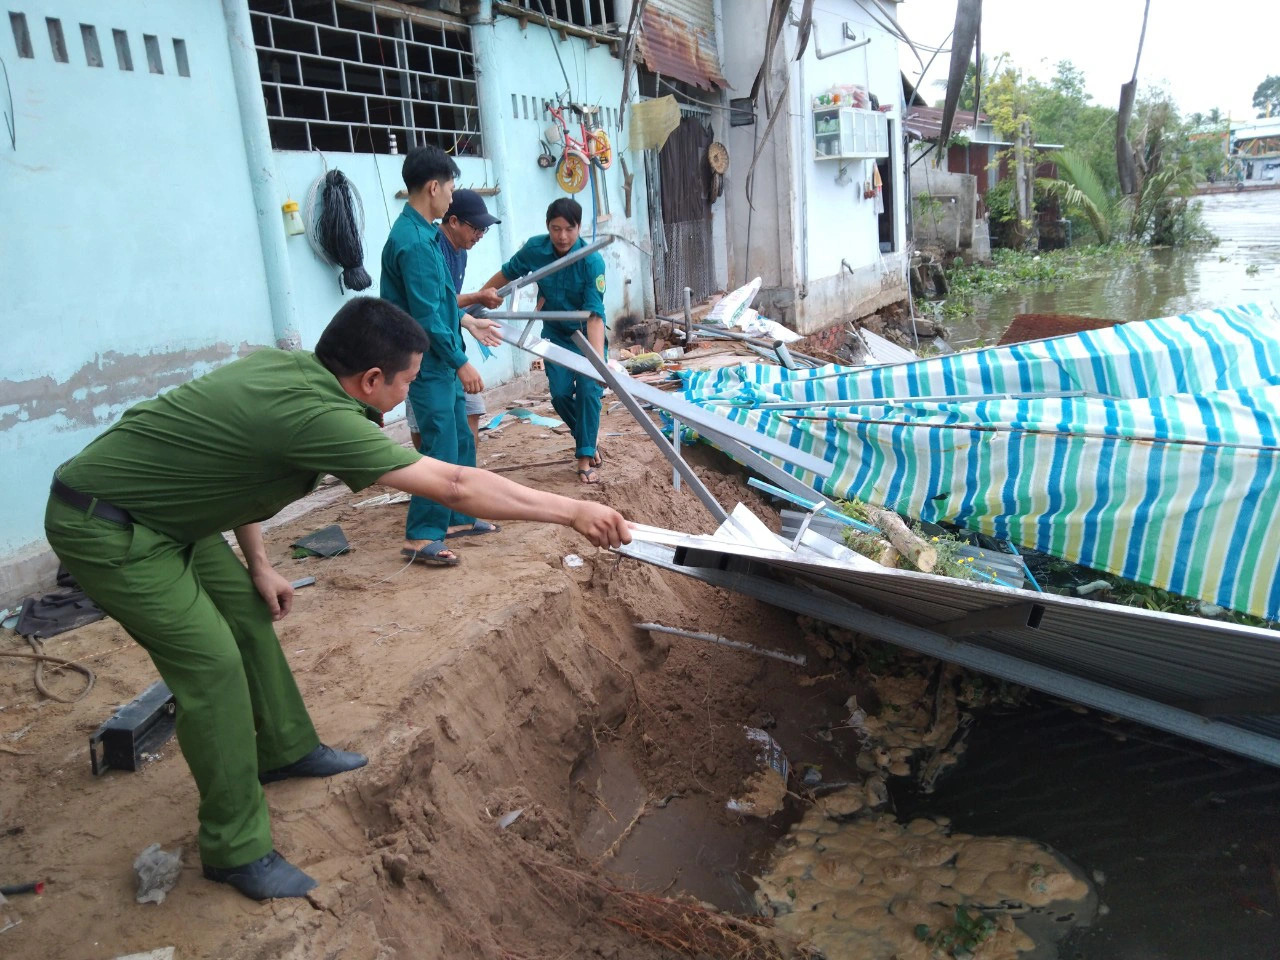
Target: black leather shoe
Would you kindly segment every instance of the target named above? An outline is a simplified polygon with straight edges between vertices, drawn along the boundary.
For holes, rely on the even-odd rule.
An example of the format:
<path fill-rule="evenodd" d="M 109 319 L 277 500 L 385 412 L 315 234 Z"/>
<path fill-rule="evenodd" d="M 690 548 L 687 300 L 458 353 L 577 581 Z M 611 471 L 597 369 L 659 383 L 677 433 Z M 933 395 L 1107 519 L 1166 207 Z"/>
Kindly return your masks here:
<path fill-rule="evenodd" d="M 268 855 L 241 866 L 228 868 L 203 867 L 203 876 L 211 881 L 229 884 L 246 896 L 259 901 L 275 898 L 303 897 L 317 885 L 316 881 L 304 872 L 287 861 L 273 849 Z"/>
<path fill-rule="evenodd" d="M 368 759 L 364 754 L 340 750 L 321 744 L 303 757 L 291 764 L 259 773 L 259 782 L 265 784 L 293 777 L 326 777 L 356 769 L 367 764 Z"/>

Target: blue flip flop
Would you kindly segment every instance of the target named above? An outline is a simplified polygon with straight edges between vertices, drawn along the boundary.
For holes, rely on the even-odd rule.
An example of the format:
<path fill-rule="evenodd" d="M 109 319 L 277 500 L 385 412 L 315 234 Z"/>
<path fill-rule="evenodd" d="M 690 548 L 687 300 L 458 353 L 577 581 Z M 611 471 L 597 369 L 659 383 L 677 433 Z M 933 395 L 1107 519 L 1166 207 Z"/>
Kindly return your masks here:
<path fill-rule="evenodd" d="M 441 557 L 441 553 L 450 552 L 443 540 L 429 542 L 426 546 L 417 549 L 401 548 L 401 556 L 414 563 L 449 566 L 460 564 L 460 558 L 456 556 L 450 557 Z"/>
<path fill-rule="evenodd" d="M 501 528 L 497 524 L 482 520 L 476 520 L 471 527 L 455 532 L 446 534 L 446 538 L 452 538 L 470 536 L 476 536 L 484 534 L 499 532 Z"/>

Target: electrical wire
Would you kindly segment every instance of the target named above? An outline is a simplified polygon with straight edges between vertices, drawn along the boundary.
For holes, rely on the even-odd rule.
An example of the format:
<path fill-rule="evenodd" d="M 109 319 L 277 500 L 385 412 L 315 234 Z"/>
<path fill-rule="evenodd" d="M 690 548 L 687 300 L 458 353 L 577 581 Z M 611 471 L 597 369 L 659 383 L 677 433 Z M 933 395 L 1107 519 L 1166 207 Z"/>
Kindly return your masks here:
<path fill-rule="evenodd" d="M 18 651 L 0 651 L 0 657 L 33 660 L 35 664 L 34 684 L 38 692 L 46 698 L 62 703 L 74 703 L 83 699 L 93 688 L 96 678 L 94 671 L 87 666 L 65 658 L 45 654 L 42 641 L 35 637 L 26 637 L 27 641 L 32 648 L 32 652 Z M 85 686 L 76 696 L 66 697 L 56 694 L 48 689 L 44 682 L 44 663 L 53 663 L 58 667 L 72 670 L 81 674 L 85 679 Z"/>
<path fill-rule="evenodd" d="M 340 286 L 353 290 L 363 290 L 372 285 L 372 279 L 364 268 L 362 239 L 365 223 L 364 208 L 359 194 L 355 187 L 341 171 L 337 169 L 324 173 L 311 184 L 306 197 L 304 212 L 308 240 L 314 251 L 327 263 L 342 268 Z"/>

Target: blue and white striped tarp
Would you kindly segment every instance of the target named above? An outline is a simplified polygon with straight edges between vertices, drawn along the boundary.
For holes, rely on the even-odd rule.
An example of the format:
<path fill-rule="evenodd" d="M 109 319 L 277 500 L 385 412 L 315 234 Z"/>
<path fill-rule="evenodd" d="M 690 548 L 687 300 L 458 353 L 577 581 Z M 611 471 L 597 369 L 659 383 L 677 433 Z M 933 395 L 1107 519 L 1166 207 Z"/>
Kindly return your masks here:
<path fill-rule="evenodd" d="M 1280 619 L 1280 532 L 1273 530 L 1280 501 L 1280 314 L 1253 304 L 1134 323 L 1062 337 L 876 368 L 822 367 L 797 371 L 759 364 L 686 374 L 685 395 L 691 401 L 834 464 L 826 482 L 789 467 L 797 476 L 829 498 L 858 498 L 928 521 L 945 521 L 1137 581 L 1273 620 Z M 807 403 L 802 409 L 767 409 L 761 403 Z M 831 406 L 848 400 L 883 401 L 871 405 Z"/>

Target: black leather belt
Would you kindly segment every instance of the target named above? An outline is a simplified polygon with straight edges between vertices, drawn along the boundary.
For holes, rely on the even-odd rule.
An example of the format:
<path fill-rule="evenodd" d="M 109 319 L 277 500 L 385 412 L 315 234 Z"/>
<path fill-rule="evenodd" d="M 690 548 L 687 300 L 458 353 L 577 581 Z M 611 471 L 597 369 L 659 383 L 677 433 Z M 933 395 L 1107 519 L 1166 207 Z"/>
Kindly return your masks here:
<path fill-rule="evenodd" d="M 52 494 L 65 503 L 86 513 L 127 527 L 134 522 L 132 516 L 126 511 L 112 504 L 77 491 L 63 482 L 55 475 L 51 487 Z"/>

